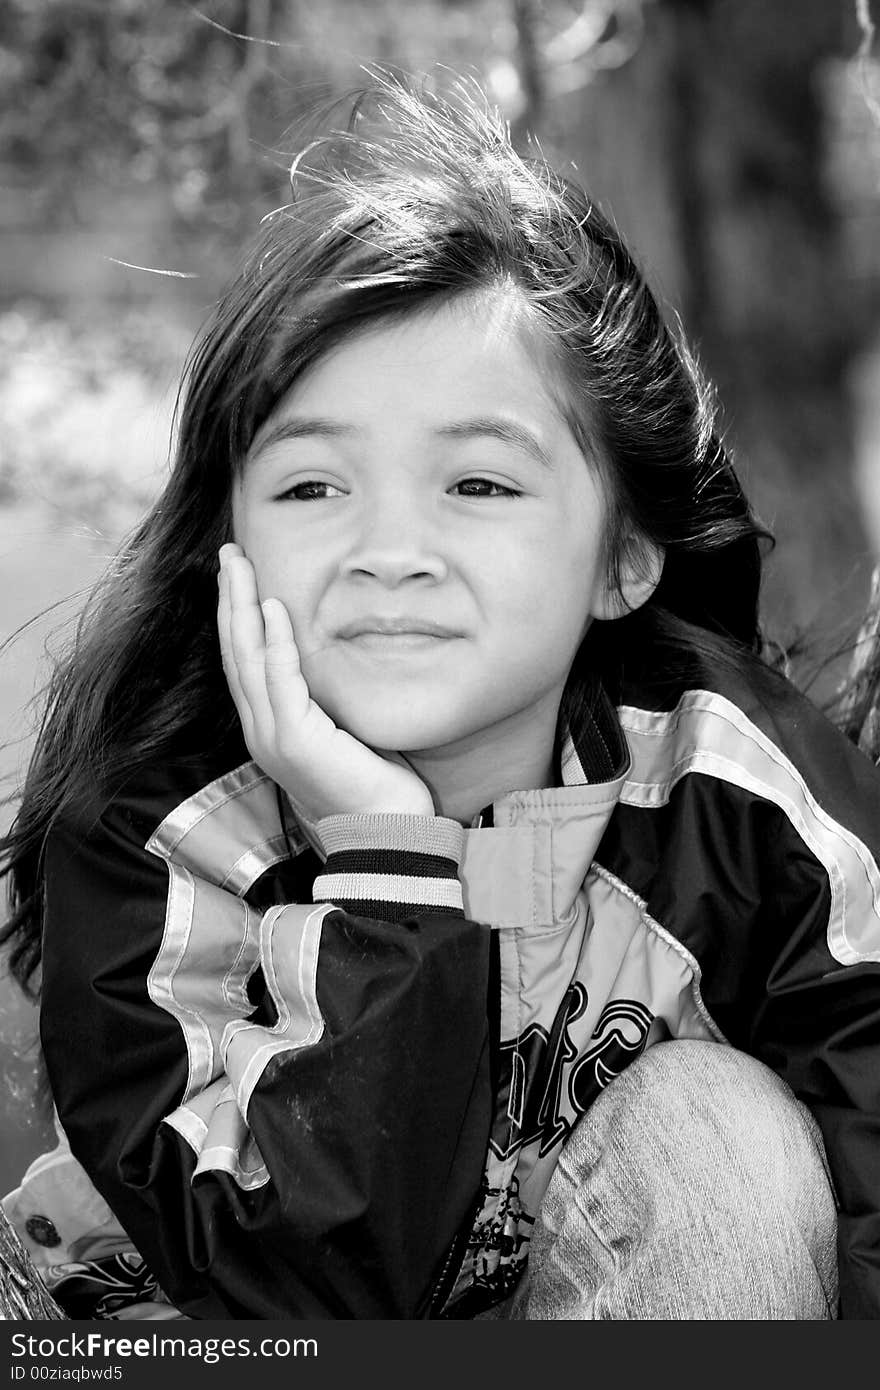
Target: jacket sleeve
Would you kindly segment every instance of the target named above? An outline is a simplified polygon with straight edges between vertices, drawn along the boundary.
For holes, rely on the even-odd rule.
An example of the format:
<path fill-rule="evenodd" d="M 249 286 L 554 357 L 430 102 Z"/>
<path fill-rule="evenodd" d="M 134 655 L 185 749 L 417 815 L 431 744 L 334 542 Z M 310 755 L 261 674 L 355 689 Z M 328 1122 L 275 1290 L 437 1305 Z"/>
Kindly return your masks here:
<path fill-rule="evenodd" d="M 757 1018 L 751 1050 L 781 1075 L 817 1118 L 823 1137 L 838 1204 L 838 1241 L 841 1319 L 880 1319 L 880 966 L 869 963 L 835 967 L 791 989 L 771 990 Z"/>
<path fill-rule="evenodd" d="M 193 1317 L 404 1318 L 431 1316 L 434 1295 L 478 1197 L 491 1119 L 487 1013 L 489 930 L 464 918 L 457 869 L 464 831 L 444 818 L 384 815 L 328 818 L 317 829 L 329 853 L 311 903 L 279 902 L 260 912 L 241 893 L 241 859 L 217 881 L 196 871 L 184 854 L 158 854 L 137 813 L 117 803 L 87 830 L 59 826 L 48 839 L 41 1034 L 53 1096 L 72 1150 L 129 1234 L 173 1304 Z"/>
<path fill-rule="evenodd" d="M 768 864 L 764 887 L 767 932 L 764 946 L 756 941 L 753 959 L 764 956 L 761 974 L 766 983 L 749 1022 L 747 1048 L 776 1070 L 814 1114 L 821 1128 L 838 1204 L 840 1317 L 880 1319 L 880 870 L 880 777 L 868 759 L 823 721 L 811 715 L 796 754 L 803 779 L 792 784 L 791 805 L 779 832 L 769 837 L 763 851 Z"/>

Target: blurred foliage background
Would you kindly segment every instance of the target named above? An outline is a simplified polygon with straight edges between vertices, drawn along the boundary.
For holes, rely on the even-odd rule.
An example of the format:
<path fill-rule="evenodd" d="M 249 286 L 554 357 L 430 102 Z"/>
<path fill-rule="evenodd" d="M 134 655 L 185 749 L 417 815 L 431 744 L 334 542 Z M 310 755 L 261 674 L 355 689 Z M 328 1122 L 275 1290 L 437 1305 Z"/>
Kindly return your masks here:
<path fill-rule="evenodd" d="M 262 215 L 285 200 L 296 120 L 315 105 L 364 83 L 363 65 L 377 62 L 451 84 L 457 72 L 476 76 L 507 115 L 517 140 L 537 139 L 546 154 L 578 176 L 626 235 L 670 314 L 679 313 L 704 365 L 718 385 L 726 436 L 757 509 L 779 538 L 765 580 L 765 621 L 786 646 L 809 634 L 802 679 L 857 624 L 880 547 L 880 89 L 869 0 L 477 0 L 203 0 L 200 6 L 159 0 L 3 0 L 0 26 L 0 640 L 53 604 L 0 658 L 1 773 L 12 793 L 31 737 L 25 706 L 44 669 L 43 647 L 61 619 L 73 620 L 81 591 L 160 487 L 168 462 L 175 388 L 186 349 Z M 26 1100 L 34 1019 L 1 984 L 7 1120 L 0 1165 L 0 1192 L 45 1137 Z M 820 697 L 838 679 L 834 666 L 813 679 Z"/>

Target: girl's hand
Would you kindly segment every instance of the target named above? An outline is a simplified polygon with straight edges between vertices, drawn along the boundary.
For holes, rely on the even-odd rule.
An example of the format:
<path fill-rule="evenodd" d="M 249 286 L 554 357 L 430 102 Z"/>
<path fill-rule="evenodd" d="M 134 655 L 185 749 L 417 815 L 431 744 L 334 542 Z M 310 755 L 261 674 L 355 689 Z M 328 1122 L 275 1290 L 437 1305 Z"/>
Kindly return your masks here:
<path fill-rule="evenodd" d="M 335 725 L 330 717 L 312 700 L 301 669 L 298 649 L 288 613 L 282 601 L 272 598 L 260 603 L 254 569 L 239 546 L 228 544 L 220 550 L 218 628 L 224 670 L 251 756 L 286 792 L 295 810 L 313 824 L 326 815 L 349 813 L 400 813 L 435 815 L 429 789 L 399 753 L 383 757 Z"/>

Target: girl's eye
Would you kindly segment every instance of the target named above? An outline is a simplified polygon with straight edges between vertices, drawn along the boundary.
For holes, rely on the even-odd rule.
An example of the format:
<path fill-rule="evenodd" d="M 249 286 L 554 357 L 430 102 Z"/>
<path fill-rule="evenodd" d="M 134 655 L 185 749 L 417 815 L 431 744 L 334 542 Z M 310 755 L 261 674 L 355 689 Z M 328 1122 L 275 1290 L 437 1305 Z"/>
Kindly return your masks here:
<path fill-rule="evenodd" d="M 462 495 L 468 497 L 518 497 L 522 494 L 515 489 L 489 479 L 477 477 L 472 477 L 464 480 L 456 485 Z"/>
<path fill-rule="evenodd" d="M 306 480 L 288 488 L 278 495 L 277 500 L 291 500 L 302 501 L 321 500 L 331 496 L 343 496 L 341 489 L 328 482 L 317 480 Z"/>

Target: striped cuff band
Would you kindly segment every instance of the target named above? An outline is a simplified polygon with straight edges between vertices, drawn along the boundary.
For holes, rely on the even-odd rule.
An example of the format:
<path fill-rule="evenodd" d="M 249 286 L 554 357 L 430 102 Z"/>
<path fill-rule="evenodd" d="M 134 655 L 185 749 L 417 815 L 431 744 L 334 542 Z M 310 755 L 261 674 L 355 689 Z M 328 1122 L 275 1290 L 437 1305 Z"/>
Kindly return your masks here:
<path fill-rule="evenodd" d="M 318 822 L 317 831 L 328 857 L 322 873 L 313 884 L 313 901 L 331 903 L 359 915 L 397 920 L 428 910 L 463 916 L 461 885 L 457 874 L 463 843 L 463 826 L 448 818 L 411 815 L 374 814 L 329 816 Z"/>

